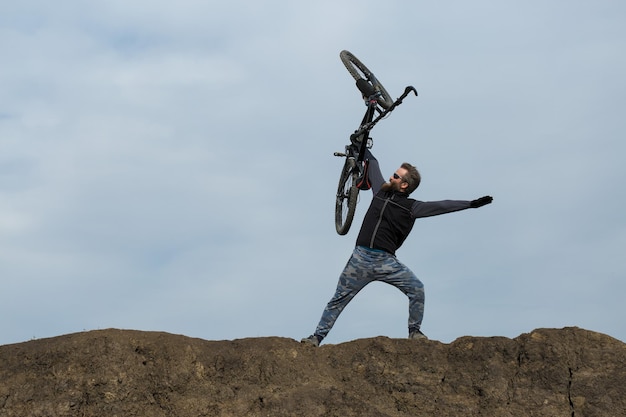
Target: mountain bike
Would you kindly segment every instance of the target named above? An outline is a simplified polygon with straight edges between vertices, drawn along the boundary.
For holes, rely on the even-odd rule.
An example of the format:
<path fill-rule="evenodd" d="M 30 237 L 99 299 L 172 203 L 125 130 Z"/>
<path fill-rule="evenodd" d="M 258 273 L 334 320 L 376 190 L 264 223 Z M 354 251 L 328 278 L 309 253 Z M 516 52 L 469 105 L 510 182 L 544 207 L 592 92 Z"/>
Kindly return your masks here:
<path fill-rule="evenodd" d="M 367 176 L 367 166 L 368 162 L 364 157 L 366 150 L 372 147 L 373 139 L 368 135 L 375 125 L 382 119 L 387 116 L 412 92 L 417 96 L 417 90 L 411 86 L 407 86 L 402 94 L 396 101 L 392 101 L 388 92 L 374 75 L 361 61 L 348 51 L 344 50 L 340 52 L 340 59 L 350 74 L 356 81 L 356 85 L 362 96 L 367 108 L 359 127 L 350 136 L 350 143 L 346 145 L 344 152 L 335 152 L 334 155 L 345 159 L 340 176 L 337 190 L 335 208 L 335 222 L 336 230 L 339 235 L 344 235 L 348 233 L 355 213 L 359 190 L 366 190 L 370 188 Z"/>

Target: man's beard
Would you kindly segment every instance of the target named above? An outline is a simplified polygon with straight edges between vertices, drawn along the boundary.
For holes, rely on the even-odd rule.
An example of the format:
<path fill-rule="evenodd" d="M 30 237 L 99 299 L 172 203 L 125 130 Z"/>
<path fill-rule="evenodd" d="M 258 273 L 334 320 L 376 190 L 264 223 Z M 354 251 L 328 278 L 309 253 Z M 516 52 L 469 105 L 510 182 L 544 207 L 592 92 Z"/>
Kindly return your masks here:
<path fill-rule="evenodd" d="M 396 191 L 400 191 L 399 186 L 394 183 L 386 182 L 381 186 L 381 190 L 385 192 Z"/>

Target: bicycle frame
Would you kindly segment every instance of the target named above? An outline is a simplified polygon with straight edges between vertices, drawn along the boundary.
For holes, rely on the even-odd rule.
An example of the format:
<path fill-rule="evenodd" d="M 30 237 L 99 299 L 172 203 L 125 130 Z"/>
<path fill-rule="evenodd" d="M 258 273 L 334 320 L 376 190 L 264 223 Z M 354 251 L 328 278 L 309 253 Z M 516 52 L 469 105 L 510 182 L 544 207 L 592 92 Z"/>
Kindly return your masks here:
<path fill-rule="evenodd" d="M 334 156 L 339 156 L 354 157 L 356 162 L 363 162 L 366 149 L 371 139 L 368 134 L 378 122 L 390 113 L 412 92 L 417 96 L 417 92 L 413 86 L 407 86 L 403 94 L 386 110 L 380 108 L 377 103 L 377 94 L 375 93 L 367 97 L 367 109 L 359 127 L 354 133 L 350 135 L 350 145 L 346 145 L 346 154 L 336 152 Z M 359 175 L 363 169 L 357 163 L 355 168 L 359 169 Z M 357 81 L 357 85 L 364 94 L 369 91 L 363 91 Z M 377 112 L 378 115 L 375 119 L 374 117 Z"/>
<path fill-rule="evenodd" d="M 336 197 L 336 216 L 335 220 L 337 231 L 340 235 L 346 234 L 350 228 L 356 205 L 359 190 L 358 183 L 365 179 L 365 163 L 364 158 L 367 148 L 371 146 L 370 132 L 378 122 L 388 115 L 412 92 L 417 96 L 417 92 L 413 86 L 406 86 L 403 94 L 387 109 L 383 109 L 378 103 L 378 97 L 380 93 L 375 92 L 365 80 L 357 80 L 356 84 L 365 99 L 367 108 L 359 127 L 350 137 L 350 144 L 346 145 L 344 154 L 336 151 L 334 155 L 346 158 L 340 179 Z M 343 207 L 344 201 L 347 206 L 345 212 Z"/>

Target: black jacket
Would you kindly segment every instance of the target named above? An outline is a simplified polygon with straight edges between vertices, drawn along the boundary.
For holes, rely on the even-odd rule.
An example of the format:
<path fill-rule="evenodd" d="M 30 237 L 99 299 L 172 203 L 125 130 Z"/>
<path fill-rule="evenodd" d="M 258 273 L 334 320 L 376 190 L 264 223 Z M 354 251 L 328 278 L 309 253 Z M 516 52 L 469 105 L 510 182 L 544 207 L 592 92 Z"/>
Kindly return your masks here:
<path fill-rule="evenodd" d="M 356 245 L 382 250 L 392 254 L 401 246 L 411 231 L 416 218 L 434 216 L 470 208 L 470 201 L 460 200 L 448 200 L 425 202 L 412 199 L 404 193 L 393 191 L 384 191 L 380 190 L 384 180 L 376 159 L 369 152 L 369 175 L 374 197 L 366 214 L 356 241 Z"/>
<path fill-rule="evenodd" d="M 415 219 L 411 213 L 411 209 L 415 200 L 411 199 L 404 193 L 379 191 L 374 197 L 366 214 L 362 224 L 361 229 L 357 238 L 356 245 L 382 250 L 394 254 L 396 249 L 400 247 L 412 229 Z"/>

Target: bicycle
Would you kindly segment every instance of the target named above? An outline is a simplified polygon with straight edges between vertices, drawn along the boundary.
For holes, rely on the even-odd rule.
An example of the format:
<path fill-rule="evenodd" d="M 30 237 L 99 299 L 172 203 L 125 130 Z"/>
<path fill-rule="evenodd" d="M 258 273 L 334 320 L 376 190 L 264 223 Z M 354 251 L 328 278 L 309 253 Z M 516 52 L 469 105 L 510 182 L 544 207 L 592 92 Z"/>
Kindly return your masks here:
<path fill-rule="evenodd" d="M 407 86 L 402 94 L 396 101 L 392 101 L 389 94 L 372 72 L 357 58 L 347 50 L 342 50 L 340 54 L 340 59 L 350 74 L 356 81 L 356 85 L 362 96 L 367 108 L 358 129 L 350 137 L 350 143 L 345 146 L 345 152 L 335 152 L 334 156 L 345 157 L 344 164 L 340 176 L 337 190 L 335 208 L 335 224 L 338 235 L 343 235 L 347 234 L 351 226 L 356 209 L 359 190 L 370 189 L 367 177 L 367 160 L 364 159 L 365 151 L 373 146 L 373 139 L 369 136 L 370 132 L 379 121 L 387 116 L 412 92 L 417 96 L 417 90 L 411 86 Z"/>

